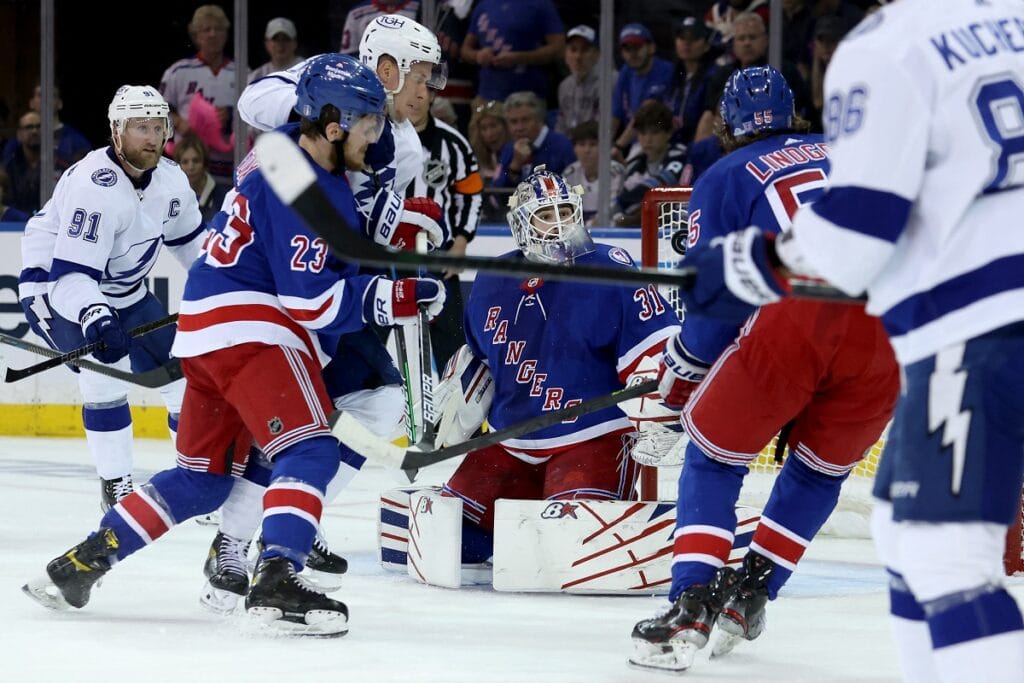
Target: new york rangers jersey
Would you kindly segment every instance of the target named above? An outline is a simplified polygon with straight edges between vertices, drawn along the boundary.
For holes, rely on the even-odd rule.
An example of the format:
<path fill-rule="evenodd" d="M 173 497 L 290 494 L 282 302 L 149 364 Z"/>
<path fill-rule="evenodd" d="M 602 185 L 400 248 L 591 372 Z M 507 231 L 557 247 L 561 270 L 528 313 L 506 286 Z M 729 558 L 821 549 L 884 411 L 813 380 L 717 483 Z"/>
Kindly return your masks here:
<path fill-rule="evenodd" d="M 826 74 L 825 128 L 832 147 L 830 189 L 813 207 L 798 214 L 793 227 L 796 245 L 819 274 L 851 294 L 868 293 L 868 312 L 882 317 L 899 360 L 905 364 L 930 356 L 942 348 L 1024 318 L 1024 232 L 1019 227 L 1024 198 L 1024 4 L 1016 0 L 901 0 L 868 17 L 840 44 Z"/>
<path fill-rule="evenodd" d="M 653 285 L 639 288 L 532 279 L 522 280 L 479 273 L 464 311 L 467 342 L 474 355 L 486 362 L 495 381 L 495 393 L 487 420 L 495 430 L 617 390 L 644 356 L 658 353 L 663 342 L 678 331 L 678 319 Z M 502 444 L 516 455 L 540 456 L 632 425 L 616 406 L 535 432 L 525 438 L 508 440 Z M 578 258 L 577 262 L 625 268 L 636 267 L 623 249 L 598 243 L 595 251 Z M 520 251 L 505 254 L 502 258 L 520 258 Z"/>
<path fill-rule="evenodd" d="M 817 200 L 823 194 L 829 169 L 828 148 L 819 134 L 786 133 L 769 137 L 734 150 L 711 166 L 695 183 L 689 208 L 687 255 L 691 255 L 709 247 L 714 239 L 753 224 L 774 234 L 790 228 L 792 217 L 800 206 Z M 683 343 L 692 355 L 710 364 L 737 335 L 738 326 L 692 315 L 683 327 Z"/>
<path fill-rule="evenodd" d="M 155 264 L 162 244 L 188 269 L 198 253 L 205 231 L 195 195 L 185 175 L 173 161 L 161 159 L 155 168 L 136 181 L 125 173 L 111 148 L 105 147 L 91 152 L 62 175 L 51 197 L 40 211 L 28 221 L 22 241 L 23 270 L 19 282 L 19 298 L 46 293 L 42 288 L 48 283 L 50 287 L 64 274 L 79 273 L 96 282 L 99 288 L 91 302 L 86 299 L 72 303 L 57 298 L 50 303 L 64 317 L 77 323 L 81 302 L 96 303 L 103 299 L 116 309 L 128 308 L 146 295 L 144 279 Z"/>
<path fill-rule="evenodd" d="M 357 268 L 333 259 L 324 240 L 309 230 L 288 206 L 282 203 L 264 179 L 254 155 L 249 155 L 237 172 L 239 183 L 229 211 L 222 211 L 212 222 L 210 236 L 189 272 L 182 299 L 177 333 L 172 351 L 177 357 L 190 357 L 244 343 L 253 342 L 297 348 L 326 365 L 337 348 L 340 335 L 363 329 L 362 306 L 364 293 L 372 277 L 357 275 Z M 319 182 L 333 204 L 354 229 L 359 226 L 352 193 L 344 177 L 331 174 L 311 161 Z M 297 138 L 297 124 L 291 124 L 281 130 Z"/>

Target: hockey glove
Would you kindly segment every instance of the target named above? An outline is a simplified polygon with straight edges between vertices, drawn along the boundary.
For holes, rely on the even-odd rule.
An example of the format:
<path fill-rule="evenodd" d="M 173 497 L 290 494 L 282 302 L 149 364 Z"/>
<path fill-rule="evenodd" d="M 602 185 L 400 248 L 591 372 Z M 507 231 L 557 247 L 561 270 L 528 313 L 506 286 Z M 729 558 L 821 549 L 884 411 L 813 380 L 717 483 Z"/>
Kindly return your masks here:
<path fill-rule="evenodd" d="M 679 333 L 667 343 L 659 367 L 659 392 L 667 406 L 672 409 L 681 410 L 697 387 L 705 377 L 710 366 L 689 353 L 682 342 Z"/>
<path fill-rule="evenodd" d="M 128 354 L 131 341 L 130 338 L 122 328 L 115 312 L 107 304 L 94 304 L 82 310 L 79 317 L 80 323 L 85 340 L 89 344 L 100 342 L 100 347 L 91 354 L 102 363 L 113 364 Z"/>
<path fill-rule="evenodd" d="M 368 286 L 364 295 L 363 306 L 363 319 L 384 327 L 413 324 L 417 319 L 421 306 L 430 321 L 443 309 L 446 293 L 443 283 L 431 278 L 405 278 L 395 281 L 377 276 Z"/>
<path fill-rule="evenodd" d="M 448 240 L 450 236 L 440 205 L 432 199 L 424 197 L 413 197 L 405 200 L 402 215 L 394 237 L 391 242 L 392 246 L 405 250 L 415 250 L 416 236 L 421 231 L 426 233 L 430 249 L 437 249 L 444 245 Z"/>
<path fill-rule="evenodd" d="M 777 272 L 771 247 L 775 238 L 754 225 L 712 241 L 710 248 L 686 255 L 685 265 L 694 266 L 697 272 L 695 283 L 691 289 L 680 288 L 679 293 L 688 314 L 695 314 L 737 323 L 741 323 L 760 306 L 776 302 L 791 290 L 788 284 Z"/>
<path fill-rule="evenodd" d="M 494 381 L 487 366 L 473 355 L 467 344 L 463 345 L 448 361 L 435 394 L 435 404 L 439 407 L 441 416 L 436 434 L 436 445 L 447 446 L 463 442 L 471 437 L 486 419 L 494 396 Z"/>

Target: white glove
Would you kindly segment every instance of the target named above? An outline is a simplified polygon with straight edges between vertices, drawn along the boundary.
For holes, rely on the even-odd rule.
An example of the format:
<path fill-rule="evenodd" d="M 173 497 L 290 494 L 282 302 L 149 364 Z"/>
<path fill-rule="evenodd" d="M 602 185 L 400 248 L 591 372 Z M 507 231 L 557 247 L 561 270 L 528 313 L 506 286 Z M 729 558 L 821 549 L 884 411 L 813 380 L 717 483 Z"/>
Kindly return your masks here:
<path fill-rule="evenodd" d="M 449 361 L 435 393 L 436 403 L 440 410 L 441 416 L 437 431 L 435 443 L 441 447 L 463 442 L 472 436 L 486 419 L 494 394 L 494 382 L 489 370 L 485 364 L 474 356 L 467 345 L 463 345 Z"/>
<path fill-rule="evenodd" d="M 677 466 L 682 464 L 689 439 L 678 419 L 674 422 L 661 422 L 649 421 L 641 423 L 639 432 L 630 453 L 632 458 L 641 465 L 658 467 Z"/>

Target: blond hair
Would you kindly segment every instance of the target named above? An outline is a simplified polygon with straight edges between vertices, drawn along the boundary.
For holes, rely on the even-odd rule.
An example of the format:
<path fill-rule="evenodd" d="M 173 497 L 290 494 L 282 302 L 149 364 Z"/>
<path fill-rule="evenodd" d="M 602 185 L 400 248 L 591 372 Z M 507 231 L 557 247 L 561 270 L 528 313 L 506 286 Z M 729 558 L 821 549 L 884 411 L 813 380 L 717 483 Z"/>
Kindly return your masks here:
<path fill-rule="evenodd" d="M 220 23 L 221 27 L 227 30 L 231 25 L 229 20 L 223 9 L 219 5 L 211 4 L 199 6 L 194 12 L 188 27 L 189 36 L 194 36 L 196 32 L 196 27 L 202 20 L 211 19 L 215 20 Z"/>

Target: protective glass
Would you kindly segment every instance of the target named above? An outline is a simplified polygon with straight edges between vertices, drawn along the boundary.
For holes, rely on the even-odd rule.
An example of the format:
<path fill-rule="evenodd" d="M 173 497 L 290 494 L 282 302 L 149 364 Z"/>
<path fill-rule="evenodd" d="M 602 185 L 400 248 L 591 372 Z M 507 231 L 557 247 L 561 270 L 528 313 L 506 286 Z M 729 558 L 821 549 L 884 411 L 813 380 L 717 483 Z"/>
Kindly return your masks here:
<path fill-rule="evenodd" d="M 425 81 L 426 85 L 431 89 L 440 90 L 444 89 L 447 83 L 448 75 L 448 71 L 447 62 L 436 63 L 416 61 L 411 64 L 427 64 L 431 69 L 430 76 L 425 78 L 420 74 L 414 71 L 409 71 L 406 77 L 413 79 L 414 83 L 418 84 Z"/>

